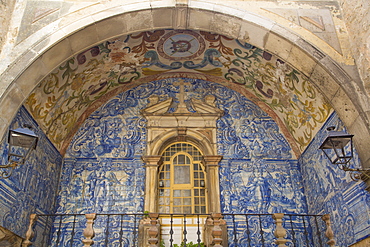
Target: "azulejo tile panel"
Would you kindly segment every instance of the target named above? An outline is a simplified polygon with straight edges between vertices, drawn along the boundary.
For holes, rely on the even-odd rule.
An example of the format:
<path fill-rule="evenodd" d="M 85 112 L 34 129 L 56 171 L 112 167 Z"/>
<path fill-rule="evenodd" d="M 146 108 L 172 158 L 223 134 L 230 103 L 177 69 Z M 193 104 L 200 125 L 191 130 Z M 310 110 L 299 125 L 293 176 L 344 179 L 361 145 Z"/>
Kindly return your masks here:
<path fill-rule="evenodd" d="M 15 128 L 22 127 L 26 124 L 31 125 L 34 131 L 39 138 L 38 144 L 36 150 L 32 152 L 25 164 L 14 169 L 11 177 L 0 180 L 0 224 L 4 227 L 20 236 L 24 236 L 28 226 L 30 213 L 47 214 L 54 213 L 56 195 L 59 182 L 59 176 L 62 163 L 62 157 L 33 119 L 23 106 L 17 114 L 10 127 Z M 7 163 L 8 146 L 7 140 L 2 140 L 0 155 L 2 165 Z M 37 229 L 43 229 L 43 223 L 39 222 L 36 226 Z"/>
<path fill-rule="evenodd" d="M 276 57 L 256 47 L 216 34 L 201 31 L 181 30 L 156 30 L 158 31 L 136 33 L 107 41 L 89 49 L 71 58 L 45 77 L 31 94 L 26 103 L 26 107 L 50 139 L 60 151 L 64 153 L 70 139 L 90 113 L 89 109 L 98 106 L 108 100 L 107 95 L 124 91 L 137 85 L 146 82 L 151 78 L 160 78 L 171 72 L 190 73 L 213 78 L 226 86 L 231 87 L 240 92 L 248 92 L 254 100 L 262 102 L 269 106 L 281 120 L 293 137 L 300 151 L 304 150 L 320 127 L 332 111 L 330 106 L 304 75 Z"/>
<path fill-rule="evenodd" d="M 71 143 L 66 156 L 71 157 L 117 157 L 132 158 L 138 155 L 142 155 L 146 144 L 146 123 L 139 111 L 147 106 L 150 95 L 157 95 L 161 101 L 173 97 L 175 102 L 168 112 L 174 112 L 179 101 L 180 86 L 172 84 L 179 79 L 169 78 L 140 85 L 133 89 L 116 96 L 92 114 L 83 124 Z M 217 107 L 224 111 L 224 115 L 217 123 L 218 130 L 217 137 L 219 143 L 218 154 L 234 158 L 249 158 L 253 157 L 276 158 L 289 158 L 293 156 L 291 148 L 280 132 L 276 123 L 257 106 L 240 94 L 221 85 L 202 80 L 182 78 L 185 82 L 185 98 L 189 111 L 194 111 L 190 104 L 190 99 L 203 99 L 208 95 L 215 95 Z"/>
<path fill-rule="evenodd" d="M 190 111 L 195 111 L 191 108 L 190 99 L 201 99 L 210 94 L 216 97 L 216 105 L 226 113 L 218 120 L 217 142 L 219 154 L 224 156 L 220 168 L 221 204 L 223 213 L 271 213 L 275 212 L 323 214 L 330 212 L 338 245 L 346 246 L 368 235 L 370 227 L 369 206 L 369 195 L 364 189 L 364 184 L 360 182 L 353 182 L 348 175 L 329 164 L 318 148 L 326 133 L 322 129 L 299 160 L 295 160 L 292 150 L 274 121 L 258 107 L 242 95 L 222 85 L 198 79 L 181 78 L 185 83 L 185 100 Z M 79 129 L 69 147 L 64 162 L 59 183 L 58 176 L 63 159 L 36 124 L 25 108 L 21 108 L 11 127 L 17 127 L 30 122 L 41 139 L 37 150 L 32 155 L 26 166 L 19 167 L 10 179 L 0 181 L 2 201 L 2 225 L 20 235 L 24 235 L 28 219 L 29 213 L 53 213 L 56 187 L 60 184 L 57 207 L 57 213 L 118 212 L 142 212 L 144 201 L 144 167 L 140 157 L 145 153 L 146 139 L 146 123 L 139 111 L 146 107 L 151 95 L 157 95 L 161 101 L 173 97 L 175 102 L 169 111 L 173 113 L 179 101 L 180 86 L 176 84 L 177 78 L 168 78 L 140 85 L 118 95 L 107 102 L 90 116 Z M 58 241 L 63 246 L 70 246 L 69 238 L 63 234 L 72 231 L 73 218 L 64 220 L 67 222 Z M 334 113 L 323 127 L 335 125 L 338 129 L 344 127 Z M 125 243 L 132 243 L 132 230 L 135 226 L 129 225 L 123 235 Z M 102 218 L 95 223 L 98 232 L 112 221 Z M 81 237 L 85 222 L 82 220 L 74 231 L 76 237 Z M 4 139 L 2 145 L 2 163 L 6 161 L 7 145 Z M 272 222 L 263 220 L 263 227 L 267 230 L 272 229 Z M 42 229 L 47 222 L 41 221 L 36 224 L 36 229 Z M 353 165 L 359 167 L 359 160 L 356 154 Z M 96 241 L 103 241 L 104 234 L 96 236 Z M 44 190 L 44 188 L 55 188 L 55 190 Z M 43 235 L 37 235 L 37 242 Z M 242 227 L 244 223 L 237 223 Z M 273 241 L 267 237 L 266 241 Z"/>
<path fill-rule="evenodd" d="M 326 137 L 327 133 L 326 128 L 330 126 L 335 126 L 337 130 L 345 129 L 342 122 L 338 118 L 337 114 L 333 114 L 328 120 L 320 131 L 315 137 L 310 145 L 300 158 L 299 162 L 302 168 L 302 172 L 303 182 L 306 193 L 308 208 L 308 212 L 314 214 L 330 214 L 338 246 L 348 246 L 370 234 L 370 195 L 365 189 L 366 185 L 361 181 L 353 181 L 349 174 L 332 165 L 324 155 L 318 148 Z M 360 168 L 360 161 L 355 151 L 355 156 L 350 162 L 353 168 Z"/>
<path fill-rule="evenodd" d="M 66 159 L 64 165 L 61 179 L 57 213 L 65 214 L 69 214 L 73 213 L 82 214 L 94 212 L 97 213 L 129 213 L 142 212 L 144 200 L 144 182 L 145 172 L 142 161 L 133 159 L 98 158 L 90 159 L 81 158 L 77 159 Z"/>
<path fill-rule="evenodd" d="M 139 112 L 149 104 L 149 97 L 155 95 L 162 101 L 171 97 L 175 100 L 168 112 L 174 112 L 179 102 L 181 89 L 178 80 L 182 80 L 184 87 L 184 99 L 189 111 L 194 112 L 190 99 L 202 100 L 208 95 L 215 96 L 217 107 L 224 111 L 224 115 L 217 121 L 217 144 L 219 154 L 225 156 L 220 169 L 221 197 L 224 212 L 240 213 L 261 212 L 306 212 L 306 208 L 297 161 L 293 157 L 292 150 L 274 121 L 258 107 L 239 93 L 219 84 L 198 79 L 182 78 L 167 78 L 140 85 L 116 96 L 89 116 L 76 134 L 67 151 L 61 179 L 57 213 L 80 213 L 95 212 L 99 213 L 142 212 L 144 195 L 144 165 L 140 158 L 145 154 L 146 140 L 146 122 Z M 71 231 L 72 219 L 63 231 Z M 101 228 L 106 226 L 101 222 Z M 58 235 L 54 235 L 55 241 Z"/>
<path fill-rule="evenodd" d="M 304 193 L 300 172 L 296 160 L 269 160 L 265 159 L 239 160 L 233 160 L 222 161 L 220 172 L 220 178 L 222 211 L 225 213 L 235 213 L 239 214 L 252 213 L 307 213 L 306 199 Z"/>

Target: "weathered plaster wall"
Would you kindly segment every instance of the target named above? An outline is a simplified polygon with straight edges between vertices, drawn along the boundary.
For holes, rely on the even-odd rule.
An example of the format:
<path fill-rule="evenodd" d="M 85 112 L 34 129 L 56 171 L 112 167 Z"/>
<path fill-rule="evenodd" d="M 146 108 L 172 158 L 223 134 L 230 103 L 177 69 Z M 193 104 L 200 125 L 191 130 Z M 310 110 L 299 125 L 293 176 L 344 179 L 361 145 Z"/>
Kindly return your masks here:
<path fill-rule="evenodd" d="M 350 46 L 352 50 L 359 71 L 363 82 L 365 87 L 368 94 L 370 94 L 370 2 L 367 0 L 340 0 L 344 18 L 345 23 L 346 23 L 349 35 L 349 39 L 351 40 Z"/>
<path fill-rule="evenodd" d="M 11 19 L 13 12 L 14 7 L 16 0 L 0 0 L 0 53 L 1 53 L 2 48 L 6 41 L 6 38 L 8 34 L 8 32 L 12 32 L 14 30 L 9 30 L 9 26 L 11 21 Z"/>

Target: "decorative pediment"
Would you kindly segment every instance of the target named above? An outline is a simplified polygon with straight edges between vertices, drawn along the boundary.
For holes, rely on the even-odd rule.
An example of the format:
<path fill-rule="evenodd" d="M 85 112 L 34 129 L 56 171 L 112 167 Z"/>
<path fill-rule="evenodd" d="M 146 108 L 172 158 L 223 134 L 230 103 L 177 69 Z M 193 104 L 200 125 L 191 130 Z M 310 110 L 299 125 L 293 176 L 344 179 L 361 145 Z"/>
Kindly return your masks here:
<path fill-rule="evenodd" d="M 193 107 L 197 114 L 209 114 L 216 115 L 219 117 L 221 117 L 223 115 L 223 111 L 215 106 L 215 98 L 213 95 L 209 95 L 205 97 L 204 101 L 195 99 L 191 99 L 191 102 Z"/>
<path fill-rule="evenodd" d="M 147 127 L 148 133 L 147 137 L 148 151 L 147 155 L 158 155 L 157 150 L 167 141 L 174 138 L 178 141 L 184 141 L 190 138 L 199 142 L 204 142 L 204 146 L 208 146 L 209 154 L 214 154 L 217 152 L 216 141 L 216 121 L 222 116 L 224 112 L 216 106 L 216 98 L 212 95 L 208 95 L 201 99 L 195 99 L 193 98 L 185 100 L 185 92 L 184 85 L 187 83 L 180 79 L 176 83 L 180 88 L 177 99 L 179 103 L 175 104 L 175 99 L 171 98 L 160 101 L 158 96 L 152 96 L 146 108 L 141 110 L 142 115 L 147 119 Z"/>
<path fill-rule="evenodd" d="M 173 104 L 174 100 L 175 99 L 171 98 L 161 101 L 160 102 L 158 97 L 152 97 L 149 101 L 148 107 L 140 111 L 145 117 L 152 116 L 165 116 L 165 117 L 182 115 L 187 116 L 209 116 L 220 117 L 223 115 L 223 111 L 215 106 L 215 97 L 212 95 L 207 95 L 204 100 L 192 99 L 190 101 L 191 106 L 194 111 L 189 110 L 185 103 L 181 102 L 177 105 L 176 109 L 173 113 L 169 112 L 170 108 Z"/>
<path fill-rule="evenodd" d="M 172 98 L 162 101 L 159 102 L 159 97 L 157 96 L 152 96 L 149 98 L 149 102 L 148 107 L 142 110 L 142 114 L 145 116 L 152 115 L 159 115 L 167 113 L 172 104 L 173 100 Z"/>

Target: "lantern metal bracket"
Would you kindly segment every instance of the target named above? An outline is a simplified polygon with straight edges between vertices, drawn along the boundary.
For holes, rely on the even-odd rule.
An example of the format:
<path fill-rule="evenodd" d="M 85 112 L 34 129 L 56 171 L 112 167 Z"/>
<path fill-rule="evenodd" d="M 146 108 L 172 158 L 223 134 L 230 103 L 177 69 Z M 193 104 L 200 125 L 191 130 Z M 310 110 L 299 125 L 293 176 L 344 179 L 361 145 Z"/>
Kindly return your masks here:
<path fill-rule="evenodd" d="M 28 125 L 24 125 L 24 128 L 10 129 L 8 135 L 8 143 L 9 143 L 7 164 L 0 164 L 0 179 L 9 178 L 16 167 L 20 165 L 23 165 L 28 158 L 32 150 L 36 149 L 37 144 L 38 140 L 38 136 L 31 130 L 32 126 Z"/>
<path fill-rule="evenodd" d="M 350 168 L 349 165 L 350 160 L 353 158 L 353 141 L 352 139 L 354 135 L 348 134 L 343 131 L 334 131 L 335 127 L 328 127 L 328 135 L 324 141 L 319 148 L 324 152 L 325 156 L 329 159 L 332 164 L 337 165 L 339 169 L 344 170 L 342 171 L 350 172 L 350 175 L 353 180 L 370 180 L 370 170 L 362 169 Z"/>

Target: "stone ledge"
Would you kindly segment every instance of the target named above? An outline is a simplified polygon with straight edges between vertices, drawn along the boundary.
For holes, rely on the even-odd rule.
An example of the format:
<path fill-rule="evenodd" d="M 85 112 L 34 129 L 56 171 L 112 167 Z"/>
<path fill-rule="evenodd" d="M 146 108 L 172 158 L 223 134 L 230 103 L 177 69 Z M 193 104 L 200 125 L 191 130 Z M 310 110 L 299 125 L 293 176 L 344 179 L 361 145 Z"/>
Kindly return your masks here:
<path fill-rule="evenodd" d="M 369 131 L 362 118 L 360 116 L 355 119 L 355 120 L 351 126 L 347 126 L 347 129 L 348 133 L 355 135 L 353 139 L 356 150 L 357 151 L 359 155 L 361 160 L 361 164 L 364 169 L 370 168 L 370 155 L 369 148 L 370 144 Z"/>
<path fill-rule="evenodd" d="M 347 93 L 341 88 L 340 87 L 334 96 L 331 101 L 331 103 L 333 107 L 336 111 L 340 119 L 344 122 L 346 127 L 353 125 L 354 121 L 355 122 L 359 115 L 359 113 Z"/>
<path fill-rule="evenodd" d="M 290 41 L 271 31 L 266 35 L 265 41 L 265 45 L 264 46 L 266 51 L 270 52 L 276 55 L 282 59 L 287 60 L 290 54 L 293 47 L 293 45 Z"/>
<path fill-rule="evenodd" d="M 370 246 L 370 237 L 367 237 L 367 238 L 360 241 L 356 243 L 349 246 L 350 247 L 366 247 Z"/>
<path fill-rule="evenodd" d="M 317 63 L 311 74 L 309 78 L 329 101 L 332 101 L 340 87 L 333 77 L 330 76 L 327 72 L 324 67 Z"/>

